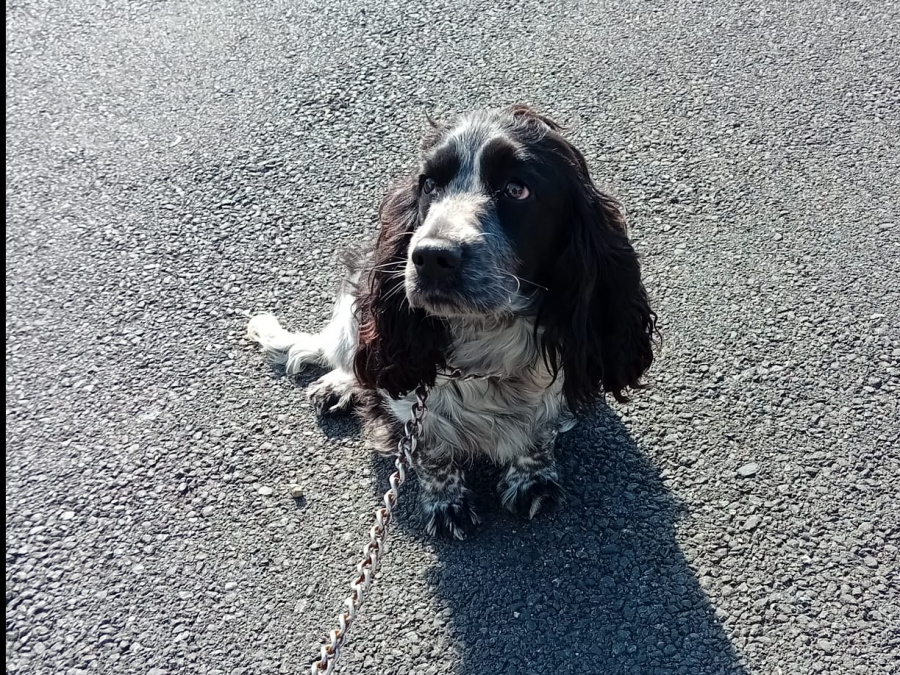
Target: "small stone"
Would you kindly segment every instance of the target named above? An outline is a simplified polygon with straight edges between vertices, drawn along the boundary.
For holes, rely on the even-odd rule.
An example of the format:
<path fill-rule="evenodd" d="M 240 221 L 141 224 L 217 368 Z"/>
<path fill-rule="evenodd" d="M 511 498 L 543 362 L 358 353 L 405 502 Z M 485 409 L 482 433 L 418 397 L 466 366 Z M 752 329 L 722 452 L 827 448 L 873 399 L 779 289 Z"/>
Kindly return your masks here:
<path fill-rule="evenodd" d="M 758 463 L 752 462 L 744 465 L 737 469 L 738 475 L 742 477 L 751 477 L 758 473 L 760 468 Z"/>
<path fill-rule="evenodd" d="M 63 520 L 69 520 L 73 519 L 76 515 L 74 511 L 65 511 L 60 515 L 60 519 Z"/>
<path fill-rule="evenodd" d="M 878 566 L 878 562 L 876 558 L 872 556 L 867 556 L 862 560 L 866 566 L 870 568 L 875 568 Z"/>
<path fill-rule="evenodd" d="M 836 646 L 832 642 L 822 639 L 817 641 L 816 645 L 819 650 L 827 654 L 833 654 L 836 650 Z"/>
<path fill-rule="evenodd" d="M 298 499 L 303 497 L 303 488 L 299 485 L 292 485 L 290 488 L 290 494 L 293 499 Z"/>
<path fill-rule="evenodd" d="M 774 236 L 774 240 L 776 241 L 780 241 L 783 239 L 783 235 L 780 233 L 776 233 Z"/>
<path fill-rule="evenodd" d="M 137 564 L 132 567 L 132 572 L 135 574 L 143 574 L 145 571 L 145 567 L 141 564 Z"/>
<path fill-rule="evenodd" d="M 236 588 L 238 584 L 236 582 L 230 581 L 231 582 L 227 582 L 224 584 L 224 588 L 227 592 Z"/>
<path fill-rule="evenodd" d="M 201 515 L 204 517 L 209 517 L 213 514 L 214 510 L 214 506 L 205 506 L 201 511 Z"/>
<path fill-rule="evenodd" d="M 263 486 L 258 489 L 259 494 L 263 496 L 270 496 L 273 494 L 274 490 L 270 487 L 266 486 Z"/>
<path fill-rule="evenodd" d="M 761 522 L 762 518 L 758 515 L 753 514 L 744 523 L 742 529 L 746 531 L 751 531 L 755 529 Z"/>

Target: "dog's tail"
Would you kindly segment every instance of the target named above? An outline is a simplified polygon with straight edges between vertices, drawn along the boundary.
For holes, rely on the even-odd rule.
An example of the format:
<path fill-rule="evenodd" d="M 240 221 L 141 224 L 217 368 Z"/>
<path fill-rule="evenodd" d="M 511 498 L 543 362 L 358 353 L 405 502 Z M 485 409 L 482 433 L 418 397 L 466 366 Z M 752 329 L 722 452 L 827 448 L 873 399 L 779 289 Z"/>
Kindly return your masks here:
<path fill-rule="evenodd" d="M 250 320 L 247 327 L 247 338 L 260 344 L 270 363 L 284 367 L 287 374 L 292 375 L 302 372 L 308 364 L 324 365 L 326 361 L 322 336 L 301 332 L 292 333 L 283 328 L 276 317 L 271 314 L 258 314 Z"/>

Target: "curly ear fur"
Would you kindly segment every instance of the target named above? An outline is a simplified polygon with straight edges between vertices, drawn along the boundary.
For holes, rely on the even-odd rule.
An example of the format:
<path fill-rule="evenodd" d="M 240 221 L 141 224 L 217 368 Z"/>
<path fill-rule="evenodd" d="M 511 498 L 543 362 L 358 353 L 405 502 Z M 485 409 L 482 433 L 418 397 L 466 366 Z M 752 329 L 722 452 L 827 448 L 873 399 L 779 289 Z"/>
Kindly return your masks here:
<path fill-rule="evenodd" d="M 543 327 L 542 343 L 546 359 L 555 373 L 561 365 L 565 375 L 563 392 L 572 411 L 584 410 L 605 390 L 621 402 L 627 401 L 626 388 L 640 388 L 640 378 L 652 363 L 656 315 L 651 309 L 641 278 L 639 260 L 627 236 L 625 222 L 617 203 L 595 187 L 589 175 L 586 162 L 578 150 L 560 138 L 564 156 L 572 165 L 572 203 L 570 239 L 552 269 L 547 294 L 539 315 L 538 325 Z"/>
<path fill-rule="evenodd" d="M 362 275 L 358 310 L 359 328 L 359 343 L 354 362 L 354 370 L 358 381 L 366 387 L 383 389 L 395 398 L 413 389 L 422 382 L 433 386 L 438 367 L 442 367 L 449 339 L 444 320 L 427 315 L 422 309 L 411 309 L 406 298 L 403 273 L 406 264 L 409 241 L 418 223 L 418 181 L 411 178 L 394 185 L 388 192 L 379 209 L 381 228 L 374 251 Z"/>

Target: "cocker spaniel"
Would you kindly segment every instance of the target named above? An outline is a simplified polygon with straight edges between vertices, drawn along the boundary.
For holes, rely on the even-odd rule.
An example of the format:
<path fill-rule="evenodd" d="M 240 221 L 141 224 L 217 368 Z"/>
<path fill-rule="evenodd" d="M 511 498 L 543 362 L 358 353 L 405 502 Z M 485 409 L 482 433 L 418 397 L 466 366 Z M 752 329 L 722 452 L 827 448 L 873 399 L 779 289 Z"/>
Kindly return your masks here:
<path fill-rule="evenodd" d="M 428 410 L 414 464 L 420 483 L 421 504 L 426 531 L 462 538 L 478 520 L 464 470 L 474 456 L 485 456 L 506 469 L 498 487 L 503 506 L 528 518 L 558 502 L 561 492 L 554 454 L 555 438 L 606 391 L 622 402 L 652 363 L 655 320 L 642 282 L 638 257 L 627 237 L 625 222 L 616 202 L 593 185 L 584 156 L 561 135 L 559 125 L 525 106 L 468 114 L 449 125 L 433 123 L 422 140 L 418 172 L 390 188 L 380 207 L 380 231 L 374 247 L 351 263 L 330 323 L 318 334 L 285 331 L 273 315 L 258 315 L 250 321 L 247 335 L 291 375 L 312 363 L 333 369 L 310 386 L 309 395 L 320 413 L 358 406 L 370 441 L 380 452 L 393 452 L 420 382 L 430 386 Z"/>

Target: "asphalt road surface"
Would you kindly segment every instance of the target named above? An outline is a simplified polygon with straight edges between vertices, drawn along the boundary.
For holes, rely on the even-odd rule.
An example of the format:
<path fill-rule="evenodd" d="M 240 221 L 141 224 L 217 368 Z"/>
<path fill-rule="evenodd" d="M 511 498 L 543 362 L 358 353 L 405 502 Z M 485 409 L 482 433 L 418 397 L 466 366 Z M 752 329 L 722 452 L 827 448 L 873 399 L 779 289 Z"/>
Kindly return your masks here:
<path fill-rule="evenodd" d="M 352 420 L 316 422 L 299 381 L 279 376 L 242 337 L 247 312 L 274 311 L 294 328 L 316 329 L 328 315 L 342 247 L 373 235 L 377 202 L 388 181 L 410 167 L 425 116 L 528 101 L 567 125 L 601 183 L 624 201 L 666 339 L 646 390 L 627 406 L 605 407 L 559 444 L 568 498 L 558 514 L 523 523 L 498 510 L 489 469 L 479 469 L 485 524 L 465 543 L 430 541 L 416 521 L 411 484 L 383 572 L 351 637 L 339 672 L 348 675 L 897 674 L 900 657 L 900 213 L 900 9 L 892 0 L 516 2 L 356 2 L 7 0 L 6 277 L 6 672 L 15 674 L 232 675 L 305 672 L 342 601 L 388 467 L 367 454 Z"/>

